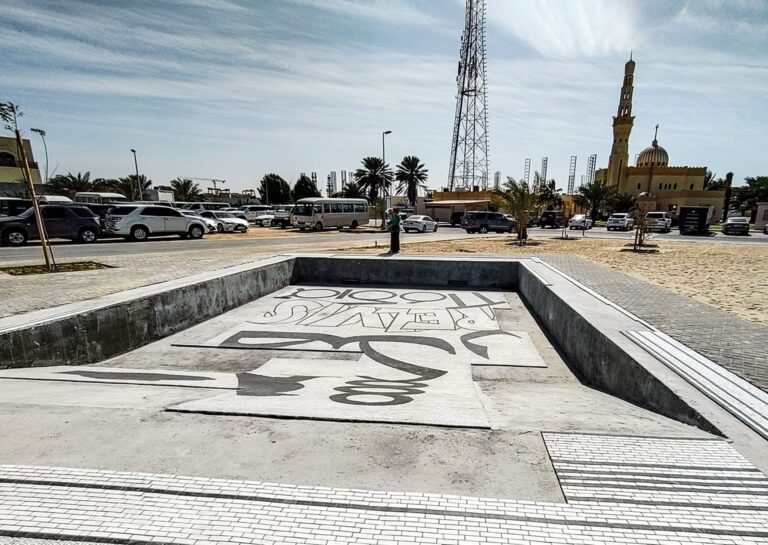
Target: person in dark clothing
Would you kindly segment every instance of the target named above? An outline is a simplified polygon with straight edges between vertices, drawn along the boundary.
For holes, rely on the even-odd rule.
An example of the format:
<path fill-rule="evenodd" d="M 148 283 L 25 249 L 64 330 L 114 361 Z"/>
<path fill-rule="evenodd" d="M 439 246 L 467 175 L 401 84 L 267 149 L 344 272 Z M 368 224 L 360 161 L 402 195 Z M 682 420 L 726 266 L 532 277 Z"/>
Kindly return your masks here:
<path fill-rule="evenodd" d="M 390 254 L 397 254 L 400 250 L 400 224 L 401 220 L 398 209 L 393 209 L 388 224 L 391 235 L 390 250 Z"/>

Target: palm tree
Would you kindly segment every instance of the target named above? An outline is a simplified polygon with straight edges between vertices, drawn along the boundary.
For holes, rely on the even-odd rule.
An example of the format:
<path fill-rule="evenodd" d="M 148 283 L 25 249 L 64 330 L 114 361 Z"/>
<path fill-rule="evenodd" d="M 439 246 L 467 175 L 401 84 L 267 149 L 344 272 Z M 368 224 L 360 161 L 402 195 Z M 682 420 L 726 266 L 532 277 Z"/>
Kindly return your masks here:
<path fill-rule="evenodd" d="M 64 195 L 73 198 L 75 193 L 80 192 L 88 192 L 98 189 L 95 183 L 90 178 L 90 172 L 80 173 L 74 174 L 70 172 L 66 175 L 59 175 L 52 177 L 49 183 L 52 193 Z"/>
<path fill-rule="evenodd" d="M 603 182 L 594 181 L 583 185 L 578 188 L 578 192 L 575 199 L 578 204 L 590 210 L 590 216 L 594 224 L 597 219 L 601 208 L 611 200 L 617 192 L 616 186 L 610 186 Z"/>
<path fill-rule="evenodd" d="M 633 212 L 637 207 L 637 201 L 635 196 L 630 193 L 621 192 L 623 193 L 617 193 L 610 199 L 609 206 L 614 212 Z"/>
<path fill-rule="evenodd" d="M 107 181 L 109 189 L 126 197 L 138 201 L 145 200 L 147 192 L 152 185 L 152 181 L 147 179 L 144 174 L 139 175 L 137 185 L 137 178 L 135 174 L 117 179 Z M 138 196 L 136 195 L 140 188 L 140 192 Z"/>
<path fill-rule="evenodd" d="M 365 198 L 365 192 L 363 188 L 355 182 L 349 182 L 344 185 L 342 189 L 339 193 L 340 196 L 346 198 Z"/>
<path fill-rule="evenodd" d="M 540 196 L 537 190 L 536 186 L 531 187 L 524 180 L 516 181 L 512 177 L 508 177 L 507 182 L 505 182 L 503 191 L 496 191 L 495 194 L 499 196 L 504 202 L 506 206 L 517 219 L 518 241 L 520 245 L 524 244 L 527 239 L 527 225 L 530 211 L 534 210 L 540 202 Z"/>
<path fill-rule="evenodd" d="M 556 188 L 556 183 L 554 179 L 546 180 L 539 178 L 538 173 L 535 173 L 534 180 L 534 185 L 539 195 L 539 204 L 548 209 L 560 208 L 563 203 L 563 199 L 561 195 L 561 190 Z"/>
<path fill-rule="evenodd" d="M 170 184 L 174 192 L 174 197 L 176 201 L 189 202 L 199 201 L 202 197 L 202 192 L 200 189 L 198 184 L 189 179 L 178 178 L 171 181 Z"/>
<path fill-rule="evenodd" d="M 377 157 L 366 157 L 362 160 L 363 168 L 357 169 L 354 174 L 355 181 L 363 190 L 367 191 L 370 203 L 372 203 L 379 198 L 379 194 L 385 195 L 390 187 L 392 182 L 392 172 L 387 165 L 383 164 L 381 159 Z"/>
<path fill-rule="evenodd" d="M 397 188 L 398 193 L 405 192 L 411 207 L 415 208 L 419 188 L 427 189 L 425 183 L 428 177 L 428 171 L 416 156 L 406 156 L 397 167 L 397 171 L 395 177 L 399 184 Z"/>

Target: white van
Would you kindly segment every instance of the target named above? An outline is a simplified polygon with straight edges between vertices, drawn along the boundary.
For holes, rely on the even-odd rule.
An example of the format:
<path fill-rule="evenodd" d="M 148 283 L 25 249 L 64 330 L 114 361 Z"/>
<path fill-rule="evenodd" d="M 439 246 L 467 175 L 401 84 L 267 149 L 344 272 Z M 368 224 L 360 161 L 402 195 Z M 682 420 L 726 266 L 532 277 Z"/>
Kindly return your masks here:
<path fill-rule="evenodd" d="M 364 199 L 328 198 L 307 198 L 298 200 L 292 211 L 292 224 L 302 230 L 308 229 L 320 231 L 326 228 L 337 228 L 348 227 L 353 230 L 360 225 L 369 223 L 369 208 L 368 201 Z"/>

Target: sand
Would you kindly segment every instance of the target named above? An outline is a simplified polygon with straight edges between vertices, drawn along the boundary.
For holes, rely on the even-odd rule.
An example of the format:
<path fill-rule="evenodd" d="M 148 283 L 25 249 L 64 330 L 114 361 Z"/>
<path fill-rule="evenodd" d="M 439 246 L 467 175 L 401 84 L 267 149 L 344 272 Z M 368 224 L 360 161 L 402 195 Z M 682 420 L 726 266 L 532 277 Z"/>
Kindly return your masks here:
<path fill-rule="evenodd" d="M 654 241 L 658 253 L 642 254 L 627 251 L 627 242 L 623 240 L 576 238 L 569 240 L 547 239 L 535 239 L 526 247 L 517 247 L 514 236 L 496 235 L 465 240 L 411 244 L 404 241 L 403 253 L 414 254 L 477 253 L 534 255 L 538 254 L 557 253 L 576 255 L 636 278 L 644 280 L 673 292 L 733 313 L 753 322 L 768 326 L 768 244 L 729 244 L 709 242 L 688 242 Z M 379 248 L 366 251 L 381 252 Z"/>

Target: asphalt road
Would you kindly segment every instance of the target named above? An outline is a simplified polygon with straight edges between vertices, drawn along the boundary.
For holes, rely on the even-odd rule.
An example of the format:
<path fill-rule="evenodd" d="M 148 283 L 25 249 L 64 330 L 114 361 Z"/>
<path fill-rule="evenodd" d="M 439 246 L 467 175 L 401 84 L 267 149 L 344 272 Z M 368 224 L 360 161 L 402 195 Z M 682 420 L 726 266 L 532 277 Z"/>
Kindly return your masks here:
<path fill-rule="evenodd" d="M 318 248 L 337 247 L 346 244 L 363 243 L 367 246 L 377 241 L 385 248 L 389 243 L 389 234 L 385 232 L 350 232 L 346 231 L 317 233 L 296 233 L 298 236 L 284 236 L 285 231 L 275 230 L 275 237 L 244 237 L 237 234 L 226 235 L 228 238 L 193 240 L 189 239 L 183 240 L 176 236 L 151 238 L 147 241 L 138 243 L 126 241 L 122 239 L 104 239 L 92 244 L 77 244 L 70 241 L 54 241 L 52 245 L 56 258 L 95 258 L 118 255 L 134 255 L 150 253 L 162 253 L 185 252 L 196 250 L 203 252 L 208 249 L 236 249 L 251 248 L 262 251 L 274 250 L 279 251 L 288 247 L 312 250 Z M 401 233 L 401 241 L 415 239 L 427 241 L 436 241 L 470 237 L 462 229 L 447 227 L 441 228 L 435 233 Z M 31 243 L 19 248 L 0 247 L 0 264 L 5 261 L 17 261 L 37 258 L 41 254 L 38 243 Z"/>
<path fill-rule="evenodd" d="M 385 248 L 388 244 L 388 234 L 384 232 L 351 232 L 297 233 L 298 236 L 284 237 L 285 231 L 276 230 L 273 237 L 246 238 L 235 234 L 225 239 L 182 240 L 175 236 L 154 238 L 142 243 L 129 242 L 122 239 L 104 239 L 92 244 L 76 244 L 69 241 L 56 241 L 52 244 L 57 258 L 95 258 L 117 255 L 135 255 L 160 252 L 168 253 L 217 248 L 268 250 L 282 251 L 286 248 L 311 250 L 320 247 L 326 249 L 335 245 L 361 243 L 370 244 L 377 240 Z M 768 235 L 753 231 L 749 236 L 728 236 L 713 231 L 710 236 L 681 236 L 676 230 L 666 234 L 652 233 L 648 240 L 660 240 L 733 244 L 768 244 Z M 445 225 L 437 233 L 401 233 L 401 240 L 412 240 L 435 241 L 475 237 L 481 235 L 467 235 L 463 230 Z M 20 248 L 0 247 L 0 263 L 38 258 L 41 253 L 37 244 L 32 243 Z M 568 236 L 601 239 L 633 240 L 634 232 L 608 231 L 602 227 L 596 227 L 583 233 L 579 230 L 567 230 Z M 559 238 L 562 234 L 561 229 L 530 228 L 529 237 Z"/>

